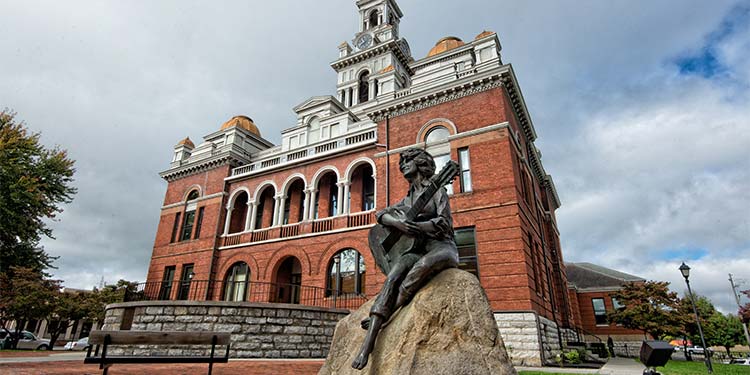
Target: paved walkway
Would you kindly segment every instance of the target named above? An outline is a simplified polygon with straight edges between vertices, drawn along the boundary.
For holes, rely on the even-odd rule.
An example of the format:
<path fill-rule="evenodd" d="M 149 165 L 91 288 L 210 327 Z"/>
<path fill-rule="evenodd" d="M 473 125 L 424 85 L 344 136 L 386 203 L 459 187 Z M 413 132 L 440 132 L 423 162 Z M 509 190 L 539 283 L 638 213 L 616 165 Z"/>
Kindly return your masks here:
<path fill-rule="evenodd" d="M 631 358 L 612 358 L 599 370 L 599 374 L 614 375 L 641 375 L 646 368 L 640 363 Z"/>

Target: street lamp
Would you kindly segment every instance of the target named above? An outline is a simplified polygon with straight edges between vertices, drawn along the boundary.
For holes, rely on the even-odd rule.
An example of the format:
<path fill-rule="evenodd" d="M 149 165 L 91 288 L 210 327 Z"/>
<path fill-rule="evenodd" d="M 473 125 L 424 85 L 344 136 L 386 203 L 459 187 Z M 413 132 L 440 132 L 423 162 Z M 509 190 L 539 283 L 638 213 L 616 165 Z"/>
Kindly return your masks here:
<path fill-rule="evenodd" d="M 681 273 L 685 280 L 688 290 L 689 297 L 693 308 L 697 323 L 701 340 L 704 350 L 704 355 L 708 372 L 709 374 L 713 373 L 712 362 L 711 364 L 710 353 L 705 341 L 697 310 L 694 299 L 693 294 L 690 287 L 689 281 L 690 267 L 683 262 L 679 269 Z"/>

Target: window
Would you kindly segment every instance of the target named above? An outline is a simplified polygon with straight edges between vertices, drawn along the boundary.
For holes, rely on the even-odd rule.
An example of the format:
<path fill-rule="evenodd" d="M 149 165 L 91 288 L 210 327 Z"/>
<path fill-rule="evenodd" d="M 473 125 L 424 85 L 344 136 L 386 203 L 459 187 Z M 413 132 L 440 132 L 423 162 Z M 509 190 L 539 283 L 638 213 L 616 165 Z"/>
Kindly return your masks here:
<path fill-rule="evenodd" d="M 445 165 L 450 159 L 450 146 L 446 143 L 438 145 L 434 144 L 438 142 L 447 140 L 450 135 L 450 133 L 446 127 L 442 126 L 436 126 L 428 131 L 424 140 L 428 146 L 426 150 L 431 155 L 433 156 L 436 166 L 436 173 L 439 173 Z M 445 186 L 446 190 L 449 195 L 453 194 L 453 186 L 451 184 Z"/>
<path fill-rule="evenodd" d="M 370 28 L 372 28 L 378 26 L 379 22 L 379 14 L 377 10 L 375 10 L 371 12 L 369 18 L 369 24 Z"/>
<path fill-rule="evenodd" d="M 364 103 L 369 100 L 369 72 L 365 71 L 360 74 L 359 78 L 358 95 L 358 103 Z"/>
<path fill-rule="evenodd" d="M 176 213 L 173 225 L 173 228 L 171 236 L 170 243 L 174 243 L 176 239 L 177 233 L 179 228 L 181 213 L 177 212 L 179 213 Z"/>
<path fill-rule="evenodd" d="M 182 268 L 182 273 L 179 286 L 177 300 L 187 300 L 189 297 L 190 288 L 193 276 L 194 264 L 185 264 Z"/>
<path fill-rule="evenodd" d="M 205 207 L 200 207 L 198 213 L 197 224 L 196 222 L 195 229 L 196 227 L 195 232 L 194 239 L 198 239 L 200 236 L 201 229 L 204 212 Z"/>
<path fill-rule="evenodd" d="M 614 310 L 617 310 L 621 308 L 624 308 L 625 306 L 619 302 L 616 298 L 612 297 L 611 300 Z"/>
<path fill-rule="evenodd" d="M 463 193 L 472 191 L 472 183 L 470 167 L 470 161 L 469 152 L 468 148 L 462 148 L 458 150 L 458 155 L 460 170 L 460 191 Z"/>
<path fill-rule="evenodd" d="M 240 262 L 233 265 L 227 272 L 224 282 L 224 286 L 223 301 L 232 301 L 239 302 L 246 301 L 249 277 L 249 269 L 246 263 Z"/>
<path fill-rule="evenodd" d="M 367 211 L 375 209 L 374 194 L 374 180 L 371 173 L 371 168 L 367 168 L 363 171 L 362 196 L 362 211 Z"/>
<path fill-rule="evenodd" d="M 179 240 L 180 241 L 190 240 L 195 220 L 197 204 L 196 200 L 199 198 L 199 192 L 196 190 L 192 190 L 188 195 L 186 202 L 186 206 L 183 224 L 182 229 Z"/>
<path fill-rule="evenodd" d="M 284 202 L 283 225 L 284 224 L 285 225 L 289 224 L 290 217 L 291 201 L 289 196 L 286 196 Z"/>
<path fill-rule="evenodd" d="M 473 226 L 468 228 L 460 228 L 455 230 L 455 240 L 459 254 L 459 268 L 473 274 L 479 278 L 476 248 L 475 228 Z"/>
<path fill-rule="evenodd" d="M 338 187 L 335 183 L 334 184 L 333 182 L 330 186 L 329 195 L 329 208 L 328 217 L 336 216 L 337 210 Z"/>
<path fill-rule="evenodd" d="M 428 132 L 425 138 L 425 143 L 434 143 L 440 141 L 447 140 L 450 135 L 448 129 L 442 126 L 436 126 Z"/>
<path fill-rule="evenodd" d="M 182 227 L 182 231 L 180 237 L 180 241 L 188 240 L 190 239 L 194 223 L 196 211 L 192 210 L 185 213 L 184 222 Z"/>
<path fill-rule="evenodd" d="M 165 268 L 165 269 L 161 286 L 159 296 L 159 300 L 169 300 L 171 296 L 172 287 L 176 266 L 169 266 Z"/>
<path fill-rule="evenodd" d="M 594 314 L 596 325 L 607 325 L 606 310 L 605 304 L 603 298 L 592 298 L 592 302 Z"/>
<path fill-rule="evenodd" d="M 331 260 L 328 267 L 328 274 L 327 281 L 326 296 L 331 296 L 334 292 L 338 295 L 347 294 L 365 294 L 365 266 L 364 259 L 359 252 L 353 249 L 346 249 L 337 253 Z"/>

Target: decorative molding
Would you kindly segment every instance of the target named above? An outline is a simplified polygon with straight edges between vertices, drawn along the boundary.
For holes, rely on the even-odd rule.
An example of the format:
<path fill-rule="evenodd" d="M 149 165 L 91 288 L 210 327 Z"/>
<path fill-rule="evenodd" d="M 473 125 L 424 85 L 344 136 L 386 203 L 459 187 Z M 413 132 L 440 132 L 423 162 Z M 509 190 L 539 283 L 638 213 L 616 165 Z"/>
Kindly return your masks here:
<path fill-rule="evenodd" d="M 221 166 L 228 165 L 232 168 L 238 167 L 243 164 L 243 161 L 229 153 L 214 158 L 200 161 L 195 164 L 177 168 L 162 172 L 158 175 L 170 183 L 178 179 L 210 170 Z"/>
<path fill-rule="evenodd" d="M 219 197 L 223 197 L 227 193 L 221 192 L 200 197 L 194 201 L 199 202 Z M 178 207 L 183 207 L 187 203 L 183 201 L 179 201 L 181 202 L 178 202 L 162 206 L 161 208 L 162 210 L 167 209 Z"/>
<path fill-rule="evenodd" d="M 400 116 L 448 102 L 503 86 L 504 82 L 500 79 L 500 75 L 488 77 L 482 80 L 469 83 L 455 87 L 447 87 L 436 93 L 425 93 L 422 97 L 414 98 L 411 102 L 400 104 L 395 104 L 367 115 L 375 122 L 385 121 L 386 116 L 391 118 Z"/>

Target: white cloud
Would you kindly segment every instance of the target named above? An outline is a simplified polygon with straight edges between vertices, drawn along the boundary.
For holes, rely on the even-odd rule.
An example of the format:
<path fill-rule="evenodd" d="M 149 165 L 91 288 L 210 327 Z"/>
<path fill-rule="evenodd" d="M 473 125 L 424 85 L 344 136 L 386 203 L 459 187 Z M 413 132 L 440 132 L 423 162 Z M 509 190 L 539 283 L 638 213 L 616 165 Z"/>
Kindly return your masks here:
<path fill-rule="evenodd" d="M 747 155 L 750 87 L 750 34 L 739 29 L 716 43 L 716 57 L 729 67 L 731 74 L 714 80 L 678 74 L 675 57 L 700 51 L 738 0 L 641 2 L 635 7 L 631 1 L 541 1 L 509 2 L 412 0 L 399 2 L 405 15 L 400 28 L 418 59 L 446 34 L 471 39 L 485 28 L 499 33 L 505 62 L 513 63 L 537 129 L 547 171 L 554 177 L 564 205 L 558 213 L 565 259 L 589 261 L 644 276 L 659 278 L 659 263 L 668 268 L 664 250 L 704 248 L 708 255 L 693 261 L 696 286 L 703 283 L 700 275 L 722 264 L 740 264 L 750 258 L 747 187 L 750 183 Z M 335 76 L 328 64 L 337 57 L 336 47 L 342 40 L 351 39 L 357 27 L 356 8 L 352 0 L 251 2 L 225 1 L 219 5 L 203 1 L 97 2 L 31 0 L 0 3 L 0 35 L 13 36 L 0 39 L 0 106 L 14 108 L 33 130 L 42 131 L 44 143 L 63 145 L 77 161 L 76 185 L 80 192 L 53 226 L 58 240 L 44 242 L 50 254 L 60 255 L 58 275 L 71 287 L 88 287 L 104 279 L 144 279 L 166 185 L 156 174 L 167 167 L 173 144 L 188 135 L 196 142 L 236 113 L 252 116 L 266 138 L 278 143 L 281 130 L 293 124 L 292 107 L 310 96 L 334 92 Z M 726 306 L 718 284 L 706 294 Z M 749 280 L 750 266 L 732 271 Z"/>

